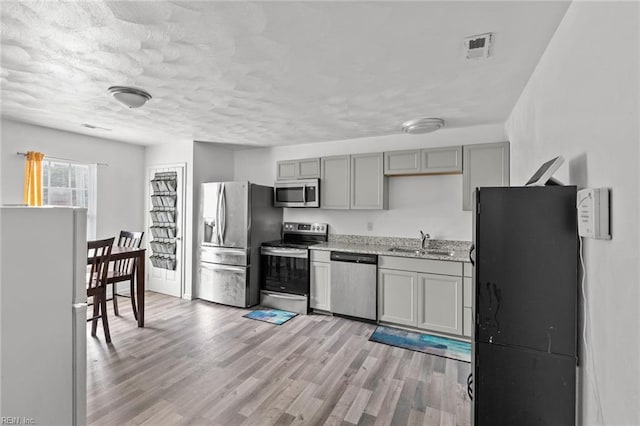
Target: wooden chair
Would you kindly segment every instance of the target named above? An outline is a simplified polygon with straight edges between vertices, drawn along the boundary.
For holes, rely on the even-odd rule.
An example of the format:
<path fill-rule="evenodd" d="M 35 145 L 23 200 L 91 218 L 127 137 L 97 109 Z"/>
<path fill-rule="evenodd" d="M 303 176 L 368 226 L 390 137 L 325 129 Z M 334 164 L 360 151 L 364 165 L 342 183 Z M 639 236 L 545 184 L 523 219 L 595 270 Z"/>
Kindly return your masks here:
<path fill-rule="evenodd" d="M 91 335 L 96 337 L 97 325 L 97 320 L 101 318 L 105 337 L 107 343 L 111 342 L 106 309 L 106 289 L 108 270 L 114 237 L 108 239 L 92 241 L 88 241 L 88 256 L 90 268 L 87 278 L 87 297 L 93 297 L 93 317 L 87 320 L 92 322 L 92 328 Z"/>
<path fill-rule="evenodd" d="M 113 284 L 112 292 L 112 296 L 115 315 L 119 315 L 117 296 L 117 282 L 130 281 L 130 298 L 134 317 L 137 321 L 137 309 L 135 301 L 135 292 L 134 285 L 135 269 L 134 267 L 135 263 L 134 259 L 127 259 L 114 262 L 114 268 L 108 271 L 107 284 Z M 118 240 L 117 247 L 123 247 L 140 248 L 144 232 L 137 232 L 121 231 Z"/>

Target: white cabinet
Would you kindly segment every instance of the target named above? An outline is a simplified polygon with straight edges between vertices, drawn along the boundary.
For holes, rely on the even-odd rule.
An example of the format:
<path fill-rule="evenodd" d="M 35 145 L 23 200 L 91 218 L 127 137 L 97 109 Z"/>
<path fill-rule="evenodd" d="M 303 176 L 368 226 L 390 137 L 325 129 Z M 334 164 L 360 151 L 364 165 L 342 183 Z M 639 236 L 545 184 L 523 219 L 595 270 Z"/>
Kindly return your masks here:
<path fill-rule="evenodd" d="M 365 154 L 351 155 L 351 198 L 350 209 L 383 209 L 387 208 L 387 180 L 384 175 L 383 164 L 383 153 L 373 153 L 371 154 Z"/>
<path fill-rule="evenodd" d="M 399 324 L 411 326 L 417 326 L 417 273 L 406 271 L 378 269 L 378 312 L 379 320 Z"/>
<path fill-rule="evenodd" d="M 87 298 L 85 277 L 87 262 L 86 209 L 61 207 L 42 208 L 20 207 L 0 207 L 2 282 L 0 304 L 1 319 L 0 346 L 0 391 L 1 397 L 0 424 L 87 425 L 87 311 Z M 101 323 L 97 341 L 105 348 Z M 123 340 L 116 340 L 113 330 L 115 346 Z"/>
<path fill-rule="evenodd" d="M 311 250 L 310 275 L 310 308 L 330 312 L 331 308 L 330 302 L 331 298 L 330 274 L 330 252 L 326 251 Z"/>
<path fill-rule="evenodd" d="M 463 147 L 463 210 L 473 210 L 473 201 L 475 189 L 481 187 L 509 186 L 510 164 L 509 154 L 510 156 L 509 142 L 469 145 Z"/>
<path fill-rule="evenodd" d="M 321 208 L 330 209 L 383 209 L 387 207 L 387 181 L 383 174 L 383 158 L 382 153 L 350 155 L 321 157 L 321 195 L 320 200 Z"/>
<path fill-rule="evenodd" d="M 308 179 L 315 178 L 320 178 L 320 158 L 309 158 L 307 159 L 277 161 L 277 167 L 276 180 L 282 180 Z"/>
<path fill-rule="evenodd" d="M 425 259 L 416 259 L 387 256 L 379 256 L 378 283 L 379 321 L 388 323 L 408 326 L 426 330 L 462 336 L 466 330 L 464 325 L 466 308 L 465 303 L 463 283 L 463 263 Z"/>
<path fill-rule="evenodd" d="M 451 146 L 453 147 L 432 148 L 413 150 L 393 151 L 384 153 L 385 167 L 384 171 L 385 175 L 400 175 L 431 174 L 460 173 L 463 169 L 462 146 Z"/>
<path fill-rule="evenodd" d="M 321 195 L 320 200 L 321 208 L 332 209 L 350 209 L 350 167 L 351 163 L 349 154 L 344 156 L 321 157 Z"/>
<path fill-rule="evenodd" d="M 460 335 L 464 332 L 462 327 L 463 314 L 462 277 L 431 274 L 418 274 L 418 327 L 425 329 L 441 332 Z"/>

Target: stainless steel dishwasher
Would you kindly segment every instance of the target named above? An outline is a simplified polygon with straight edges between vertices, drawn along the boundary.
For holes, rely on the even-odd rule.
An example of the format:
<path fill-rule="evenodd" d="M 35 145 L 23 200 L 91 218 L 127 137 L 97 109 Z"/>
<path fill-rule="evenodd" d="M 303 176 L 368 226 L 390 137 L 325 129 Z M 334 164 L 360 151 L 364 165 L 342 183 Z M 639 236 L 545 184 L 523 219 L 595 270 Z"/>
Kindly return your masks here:
<path fill-rule="evenodd" d="M 331 252 L 330 258 L 331 262 L 331 311 L 335 314 L 339 314 L 371 320 L 377 320 L 377 255 L 340 252 Z"/>

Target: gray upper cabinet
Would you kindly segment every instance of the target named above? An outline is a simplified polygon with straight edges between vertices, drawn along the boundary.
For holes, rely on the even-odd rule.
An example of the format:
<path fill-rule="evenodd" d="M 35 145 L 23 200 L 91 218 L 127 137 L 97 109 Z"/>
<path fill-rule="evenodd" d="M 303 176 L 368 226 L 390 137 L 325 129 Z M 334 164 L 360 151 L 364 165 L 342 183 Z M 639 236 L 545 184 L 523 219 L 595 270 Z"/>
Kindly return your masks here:
<path fill-rule="evenodd" d="M 454 146 L 450 147 L 425 149 L 421 149 L 421 173 L 461 173 L 463 169 L 463 163 L 462 146 Z"/>
<path fill-rule="evenodd" d="M 350 209 L 387 209 L 387 181 L 384 175 L 383 165 L 384 161 L 383 153 L 369 153 L 363 154 L 351 155 L 351 198 Z"/>
<path fill-rule="evenodd" d="M 330 209 L 382 209 L 387 208 L 387 182 L 383 172 L 383 153 L 378 153 L 368 154 L 348 155 L 325 157 L 321 157 L 321 208 Z"/>
<path fill-rule="evenodd" d="M 298 166 L 298 160 L 293 160 L 289 161 L 277 161 L 277 171 L 276 180 L 285 180 L 296 179 L 296 175 Z"/>
<path fill-rule="evenodd" d="M 406 150 L 402 151 L 384 152 L 384 175 L 400 175 L 419 174 L 421 166 L 421 155 L 420 150 Z"/>
<path fill-rule="evenodd" d="M 471 145 L 467 145 L 463 147 L 463 210 L 473 210 L 473 195 L 476 188 L 481 187 L 509 186 L 510 182 L 510 156 L 509 142 Z"/>
<path fill-rule="evenodd" d="M 320 158 L 311 158 L 309 159 L 299 160 L 298 171 L 298 178 L 305 179 L 320 178 L 321 174 L 320 167 Z"/>
<path fill-rule="evenodd" d="M 308 179 L 315 178 L 320 178 L 320 158 L 310 158 L 308 159 L 277 161 L 277 169 L 276 180 L 282 180 Z"/>
<path fill-rule="evenodd" d="M 351 163 L 349 154 L 344 156 L 321 157 L 321 178 L 320 189 L 321 193 L 320 202 L 321 208 L 332 209 L 350 209 L 350 167 Z"/>
<path fill-rule="evenodd" d="M 450 147 L 433 148 L 414 150 L 393 151 L 384 153 L 385 161 L 384 175 L 404 175 L 427 174 L 459 173 L 463 171 L 462 163 L 462 146 L 454 146 Z"/>

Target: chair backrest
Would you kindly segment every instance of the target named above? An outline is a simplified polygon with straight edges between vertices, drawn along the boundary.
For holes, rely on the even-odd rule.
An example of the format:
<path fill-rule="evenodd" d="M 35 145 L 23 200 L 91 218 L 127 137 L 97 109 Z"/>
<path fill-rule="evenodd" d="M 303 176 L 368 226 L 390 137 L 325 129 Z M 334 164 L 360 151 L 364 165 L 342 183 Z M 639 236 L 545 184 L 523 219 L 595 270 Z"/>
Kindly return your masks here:
<path fill-rule="evenodd" d="M 108 266 L 110 259 L 112 247 L 115 239 L 113 236 L 112 238 L 87 242 L 89 263 L 91 267 L 87 285 L 88 291 L 106 285 L 106 283 L 108 272 Z"/>
<path fill-rule="evenodd" d="M 138 232 L 120 231 L 120 234 L 118 240 L 117 246 L 122 247 L 131 247 L 138 248 L 141 246 L 142 238 L 145 232 Z"/>
<path fill-rule="evenodd" d="M 140 232 L 120 231 L 117 246 L 121 247 L 140 248 L 144 232 Z M 121 274 L 133 274 L 134 259 L 129 258 L 115 262 L 115 270 Z"/>

